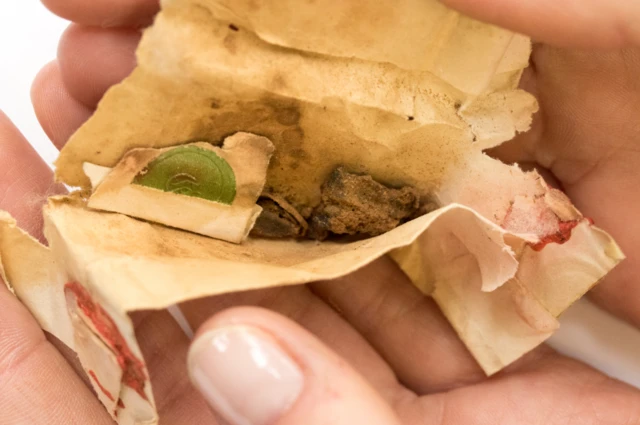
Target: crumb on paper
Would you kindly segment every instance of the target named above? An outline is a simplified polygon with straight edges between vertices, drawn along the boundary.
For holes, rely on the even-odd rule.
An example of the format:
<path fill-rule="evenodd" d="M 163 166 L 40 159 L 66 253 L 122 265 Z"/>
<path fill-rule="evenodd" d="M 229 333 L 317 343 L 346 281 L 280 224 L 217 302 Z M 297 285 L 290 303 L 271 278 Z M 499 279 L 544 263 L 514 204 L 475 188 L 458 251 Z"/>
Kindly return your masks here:
<path fill-rule="evenodd" d="M 263 209 L 254 226 L 250 235 L 253 237 L 267 238 L 272 239 L 304 237 L 307 231 L 308 225 L 302 216 L 288 203 L 284 199 L 271 195 L 267 195 L 259 198 L 258 205 Z"/>
<path fill-rule="evenodd" d="M 360 175 L 348 172 L 344 167 L 340 167 L 333 171 L 322 187 L 322 202 L 313 213 L 310 222 L 309 238 L 323 240 L 331 234 L 342 235 L 362 235 L 375 236 L 390 231 L 415 214 L 420 209 L 420 202 L 418 193 L 414 188 L 407 186 L 397 189 L 388 187 L 376 181 L 370 175 Z"/>

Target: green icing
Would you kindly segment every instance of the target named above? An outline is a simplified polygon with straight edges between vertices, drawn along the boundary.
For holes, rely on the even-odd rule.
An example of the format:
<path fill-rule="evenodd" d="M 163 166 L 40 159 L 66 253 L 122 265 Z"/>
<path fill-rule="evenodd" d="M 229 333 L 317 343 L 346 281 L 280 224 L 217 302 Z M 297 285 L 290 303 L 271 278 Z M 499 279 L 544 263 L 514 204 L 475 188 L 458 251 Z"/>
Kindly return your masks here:
<path fill-rule="evenodd" d="M 229 205 L 233 203 L 236 195 L 236 182 L 234 172 L 228 162 L 212 151 L 193 146 L 187 146 L 173 149 L 164 153 L 148 164 L 144 171 L 135 177 L 133 183 L 139 185 L 177 194 L 195 197 Z"/>

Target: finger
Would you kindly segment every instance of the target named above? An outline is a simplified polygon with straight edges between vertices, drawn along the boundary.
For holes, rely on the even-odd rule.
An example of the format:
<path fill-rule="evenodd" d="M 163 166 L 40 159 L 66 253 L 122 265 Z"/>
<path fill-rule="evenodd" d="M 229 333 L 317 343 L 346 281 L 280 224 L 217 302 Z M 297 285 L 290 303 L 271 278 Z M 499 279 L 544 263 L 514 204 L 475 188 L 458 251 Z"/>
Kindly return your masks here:
<path fill-rule="evenodd" d="M 543 123 L 544 115 L 543 109 L 534 114 L 532 120 L 531 128 L 526 132 L 517 134 L 513 139 L 485 152 L 490 156 L 496 158 L 507 164 L 520 163 L 535 163 L 536 159 L 535 145 L 544 129 Z M 534 43 L 532 47 L 532 54 L 530 60 L 530 66 L 524 70 L 518 87 L 538 98 L 537 76 L 535 60 L 537 56 L 535 52 L 544 47 L 539 44 Z"/>
<path fill-rule="evenodd" d="M 88 389 L 94 388 L 90 377 L 86 372 L 81 363 L 77 353 L 63 342 L 53 335 L 45 331 L 45 336 L 47 340 L 53 347 L 65 360 L 69 366 L 75 373 L 76 375 Z"/>
<path fill-rule="evenodd" d="M 607 276 L 590 294 L 598 305 L 640 328 L 640 287 L 637 278 L 640 272 L 640 259 L 632 253 L 640 252 L 640 233 L 634 213 L 640 208 L 640 199 L 634 195 L 640 182 L 640 149 L 637 143 L 640 133 L 636 118 L 640 105 L 640 85 L 636 76 L 640 70 L 640 50 L 634 49 L 606 52 L 571 51 L 536 44 L 532 57 L 535 70 L 535 83 L 526 85 L 539 98 L 541 112 L 535 117 L 533 130 L 491 152 L 503 160 L 515 162 L 534 161 L 550 170 L 579 209 L 586 215 L 595 220 L 596 224 L 610 232 L 625 252 L 631 255 Z"/>
<path fill-rule="evenodd" d="M 213 315 L 231 307 L 242 306 L 255 306 L 269 309 L 287 317 L 307 329 L 349 363 L 368 380 L 370 384 L 391 403 L 401 389 L 393 371 L 371 346 L 343 317 L 308 290 L 305 286 L 286 287 L 230 294 L 202 299 L 183 304 L 182 309 L 192 328 L 196 329 Z"/>
<path fill-rule="evenodd" d="M 445 4 L 477 19 L 532 36 L 535 40 L 560 46 L 616 48 L 631 45 L 640 45 L 640 28 L 636 25 L 640 17 L 640 2 L 624 0 L 592 0 L 571 2 L 552 0 L 442 0 Z"/>
<path fill-rule="evenodd" d="M 97 399 L 54 347 L 49 344 L 35 320 L 16 298 L 0 283 L 0 358 L 0 424 L 74 423 L 113 424 Z"/>
<path fill-rule="evenodd" d="M 32 101 L 37 118 L 45 132 L 56 147 L 62 148 L 69 138 L 92 114 L 92 110 L 73 98 L 69 93 L 63 81 L 59 65 L 55 60 L 43 68 L 37 76 L 33 84 L 31 93 Z"/>
<path fill-rule="evenodd" d="M 594 219 L 597 224 L 611 233 L 629 257 L 608 275 L 591 293 L 597 303 L 640 329 L 640 260 L 637 255 L 640 250 L 640 226 L 636 223 L 637 213 L 640 209 L 640 198 L 628 195 L 636 192 L 640 182 L 638 172 L 640 165 L 640 151 L 617 155 L 607 164 L 575 185 L 568 186 L 567 192 L 582 211 Z"/>
<path fill-rule="evenodd" d="M 171 316 L 165 311 L 154 311 L 152 312 L 138 312 L 133 315 L 137 339 L 145 359 L 153 388 L 156 404 L 162 423 L 177 425 L 188 425 L 192 424 L 215 425 L 216 423 L 203 398 L 191 384 L 186 373 L 186 363 L 189 341 L 182 330 Z"/>
<path fill-rule="evenodd" d="M 52 184 L 53 176 L 50 169 L 17 129 L 0 110 L 0 171 L 0 208 L 9 212 L 18 220 L 18 225 L 44 242 L 44 238 L 42 234 L 42 207 L 48 196 L 65 193 L 62 186 Z M 48 340 L 62 355 L 81 379 L 85 375 L 78 361 L 77 356 L 55 337 L 48 335 Z"/>
<path fill-rule="evenodd" d="M 640 197 L 636 196 L 640 181 L 640 128 L 637 124 L 637 118 L 640 107 L 640 82 L 637 78 L 640 67 L 640 50 L 622 51 L 604 55 L 586 55 L 582 53 L 562 54 L 555 50 L 547 49 L 546 61 L 558 80 L 548 77 L 544 83 L 563 91 L 574 91 L 568 87 L 557 87 L 563 77 L 590 93 L 586 99 L 578 93 L 567 94 L 567 102 L 557 103 L 557 113 L 572 118 L 564 120 L 567 124 L 564 128 L 550 127 L 548 134 L 557 142 L 553 145 L 557 156 L 552 171 L 561 178 L 567 193 L 582 212 L 593 219 L 597 225 L 611 233 L 628 257 L 616 268 L 592 291 L 595 301 L 604 308 L 640 328 L 640 258 L 637 254 L 640 250 L 640 227 L 637 223 L 636 211 L 640 211 Z"/>
<path fill-rule="evenodd" d="M 633 49 L 610 52 L 591 52 L 563 50 L 540 46 L 535 53 L 537 76 L 538 97 L 545 116 L 543 130 L 530 150 L 535 153 L 537 162 L 550 169 L 562 184 L 566 192 L 580 210 L 600 227 L 610 232 L 628 256 L 594 291 L 597 301 L 602 306 L 640 327 L 640 286 L 637 278 L 640 274 L 640 259 L 635 253 L 640 252 L 640 228 L 637 223 L 635 212 L 640 210 L 640 198 L 635 195 L 640 184 L 640 144 L 640 128 L 637 124 L 637 115 L 640 108 L 640 82 L 637 77 L 640 67 L 640 50 Z"/>
<path fill-rule="evenodd" d="M 360 423 L 375 425 L 395 425 L 400 423 L 392 410 L 372 387 L 342 359 L 305 330 L 289 320 L 272 312 L 253 308 L 238 308 L 219 314 L 204 324 L 189 352 L 189 368 L 191 379 L 204 395 L 212 408 L 232 425 L 252 424 L 259 425 L 290 425 L 303 423 L 309 425 L 336 425 Z"/>
<path fill-rule="evenodd" d="M 42 232 L 43 220 L 41 210 L 47 196 L 63 191 L 61 187 L 53 185 L 52 174 L 49 168 L 17 129 L 0 110 L 0 208 L 8 211 L 18 221 L 18 225 L 36 237 L 43 239 Z"/>
<path fill-rule="evenodd" d="M 559 356 L 553 356 L 533 364 L 528 369 L 516 374 L 502 375 L 478 385 L 462 388 L 449 392 L 423 398 L 417 403 L 399 407 L 404 423 L 420 423 L 425 411 L 439 412 L 439 425 L 473 424 L 478 425 L 513 424 L 531 424 L 535 423 L 596 425 L 605 424 L 634 424 L 640 422 L 640 391 L 620 382 L 607 377 L 584 364 Z"/>
<path fill-rule="evenodd" d="M 446 390 L 486 379 L 486 377 L 433 301 L 414 287 L 406 276 L 391 259 L 385 257 L 353 274 L 333 282 L 314 284 L 313 290 L 341 313 L 370 343 L 388 362 L 402 383 L 420 394 Z"/>
<path fill-rule="evenodd" d="M 152 22 L 153 17 L 159 9 L 159 0 L 93 0 L 89 2 L 85 0 L 42 0 L 43 4 L 53 12 L 61 17 L 74 22 L 86 25 L 102 27 L 114 27 L 119 26 L 138 27 L 147 25 Z"/>
<path fill-rule="evenodd" d="M 140 39 L 140 32 L 133 30 L 100 29 L 71 24 L 61 38 L 58 50 L 58 60 L 62 79 L 69 94 L 75 99 L 89 108 L 94 109 L 108 88 L 120 82 L 129 75 L 136 65 L 135 50 Z"/>
<path fill-rule="evenodd" d="M 13 294 L 8 291 L 0 279 L 0 408 L 1 414 L 0 423 L 6 424 L 27 423 L 83 423 L 110 424 L 111 420 L 92 393 L 60 354 L 47 340 L 35 320 Z M 38 235 L 41 231 L 41 205 L 50 191 L 52 178 L 51 171 L 4 114 L 0 113 L 0 209 L 9 210 L 18 220 L 20 225 Z"/>

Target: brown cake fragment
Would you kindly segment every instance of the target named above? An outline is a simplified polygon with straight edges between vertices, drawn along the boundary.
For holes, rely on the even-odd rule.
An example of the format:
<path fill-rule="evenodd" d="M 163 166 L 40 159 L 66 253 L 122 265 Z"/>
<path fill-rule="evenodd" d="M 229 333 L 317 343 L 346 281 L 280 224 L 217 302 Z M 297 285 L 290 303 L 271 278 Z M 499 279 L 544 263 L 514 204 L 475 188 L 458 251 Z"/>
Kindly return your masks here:
<path fill-rule="evenodd" d="M 322 203 L 316 208 L 311 217 L 308 236 L 313 239 L 324 240 L 331 234 L 342 235 L 359 235 L 376 236 L 392 230 L 404 221 L 414 215 L 420 206 L 418 193 L 414 188 L 407 186 L 400 188 L 390 188 L 376 181 L 369 175 L 360 175 L 349 172 L 343 167 L 337 167 L 322 186 Z"/>

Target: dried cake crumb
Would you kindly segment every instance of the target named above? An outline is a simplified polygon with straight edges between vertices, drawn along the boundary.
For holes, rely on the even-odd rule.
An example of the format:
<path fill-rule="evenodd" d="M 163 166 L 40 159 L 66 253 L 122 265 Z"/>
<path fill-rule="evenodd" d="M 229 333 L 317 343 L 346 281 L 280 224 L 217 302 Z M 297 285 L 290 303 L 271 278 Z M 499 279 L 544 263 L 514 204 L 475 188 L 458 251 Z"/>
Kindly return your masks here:
<path fill-rule="evenodd" d="M 359 235 L 376 236 L 390 231 L 408 219 L 415 216 L 420 207 L 420 199 L 417 190 L 408 186 L 400 188 L 390 188 L 376 181 L 370 175 L 360 175 L 348 172 L 344 167 L 340 167 L 333 171 L 322 187 L 322 202 L 314 211 L 310 219 L 308 237 L 318 240 L 324 240 L 332 234 L 339 235 Z"/>
<path fill-rule="evenodd" d="M 275 239 L 304 237 L 307 231 L 308 225 L 302 216 L 289 204 L 283 199 L 275 195 L 264 194 L 258 201 L 258 205 L 262 207 L 263 211 L 258 218 L 250 234 L 253 237 Z"/>

